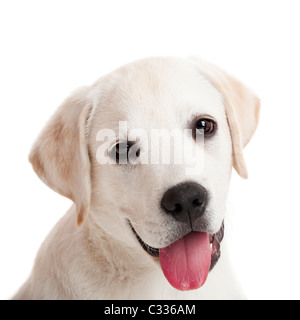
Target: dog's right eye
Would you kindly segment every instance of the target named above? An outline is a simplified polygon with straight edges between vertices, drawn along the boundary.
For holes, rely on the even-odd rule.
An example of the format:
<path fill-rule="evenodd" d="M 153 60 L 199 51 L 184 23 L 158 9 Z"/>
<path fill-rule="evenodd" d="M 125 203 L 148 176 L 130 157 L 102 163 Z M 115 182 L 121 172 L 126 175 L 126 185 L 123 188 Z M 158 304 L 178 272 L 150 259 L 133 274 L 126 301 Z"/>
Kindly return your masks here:
<path fill-rule="evenodd" d="M 128 153 L 131 146 L 129 143 L 125 142 L 118 142 L 112 147 L 109 153 L 109 156 L 113 159 L 115 159 L 118 164 L 127 164 L 128 160 Z"/>
<path fill-rule="evenodd" d="M 133 151 L 129 149 L 133 146 L 133 143 L 126 141 L 128 142 L 119 142 L 114 145 L 111 149 L 109 153 L 109 156 L 113 159 L 115 159 L 117 164 L 126 164 L 133 161 L 134 156 L 138 158 L 140 154 L 140 150 Z M 135 155 L 131 153 L 135 152 Z M 128 160 L 133 160 L 131 161 Z"/>

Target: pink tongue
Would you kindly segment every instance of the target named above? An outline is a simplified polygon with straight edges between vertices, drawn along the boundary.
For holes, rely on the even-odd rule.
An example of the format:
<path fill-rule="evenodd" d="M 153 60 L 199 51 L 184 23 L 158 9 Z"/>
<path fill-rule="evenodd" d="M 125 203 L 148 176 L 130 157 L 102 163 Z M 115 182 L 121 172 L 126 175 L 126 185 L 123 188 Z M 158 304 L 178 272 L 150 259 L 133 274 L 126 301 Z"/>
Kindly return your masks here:
<path fill-rule="evenodd" d="M 183 291 L 196 289 L 201 287 L 205 282 L 210 268 L 211 260 L 211 251 L 208 233 L 202 232 L 192 232 L 173 243 L 169 246 L 160 250 L 159 255 L 161 267 L 165 276 L 171 285 L 175 288 Z"/>

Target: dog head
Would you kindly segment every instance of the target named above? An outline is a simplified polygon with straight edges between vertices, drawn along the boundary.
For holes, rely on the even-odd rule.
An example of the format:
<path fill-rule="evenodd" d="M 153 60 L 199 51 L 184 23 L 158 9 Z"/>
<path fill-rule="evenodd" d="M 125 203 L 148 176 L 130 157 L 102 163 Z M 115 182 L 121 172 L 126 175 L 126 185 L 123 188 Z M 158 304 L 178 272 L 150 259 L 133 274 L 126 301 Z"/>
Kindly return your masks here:
<path fill-rule="evenodd" d="M 259 100 L 238 81 L 216 67 L 196 59 L 184 60 L 173 58 L 150 58 L 126 65 L 103 77 L 92 86 L 78 90 L 63 103 L 39 137 L 29 157 L 36 172 L 46 184 L 58 192 L 74 201 L 77 209 L 77 221 L 80 226 L 87 217 L 126 247 L 143 247 L 148 254 L 159 257 L 164 273 L 171 284 L 181 290 L 193 289 L 203 284 L 209 270 L 216 262 L 220 254 L 219 245 L 223 236 L 223 222 L 232 165 L 243 178 L 248 177 L 243 157 L 243 148 L 249 141 L 257 126 L 259 109 Z M 178 262 L 175 271 L 170 269 L 170 265 L 175 265 L 176 255 L 185 256 L 187 260 L 194 256 L 193 264 L 198 265 L 183 275 L 183 279 L 175 279 L 179 269 L 188 267 Z M 190 281 L 193 272 L 197 273 L 199 268 L 205 270 L 199 280 Z M 169 143 L 161 144 L 167 136 Z M 190 158 L 195 160 L 191 167 Z"/>

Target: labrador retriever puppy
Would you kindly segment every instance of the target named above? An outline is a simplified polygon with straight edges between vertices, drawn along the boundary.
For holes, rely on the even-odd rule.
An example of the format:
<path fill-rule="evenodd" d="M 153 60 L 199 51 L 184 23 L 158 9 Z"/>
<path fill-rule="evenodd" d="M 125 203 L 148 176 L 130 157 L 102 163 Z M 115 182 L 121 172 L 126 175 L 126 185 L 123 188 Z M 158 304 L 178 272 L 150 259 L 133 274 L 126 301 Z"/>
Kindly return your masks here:
<path fill-rule="evenodd" d="M 242 178 L 248 178 L 242 150 L 251 138 L 258 124 L 260 102 L 251 91 L 234 78 L 215 66 L 196 58 L 184 59 L 169 57 L 159 57 L 140 60 L 124 66 L 101 78 L 91 86 L 78 89 L 61 105 L 39 137 L 30 154 L 30 160 L 37 175 L 50 187 L 62 195 L 72 200 L 74 204 L 52 230 L 39 249 L 31 275 L 13 299 L 240 299 L 244 296 L 229 260 L 226 244 L 225 222 L 226 202 L 232 166 Z M 170 144 L 161 144 L 168 135 Z"/>

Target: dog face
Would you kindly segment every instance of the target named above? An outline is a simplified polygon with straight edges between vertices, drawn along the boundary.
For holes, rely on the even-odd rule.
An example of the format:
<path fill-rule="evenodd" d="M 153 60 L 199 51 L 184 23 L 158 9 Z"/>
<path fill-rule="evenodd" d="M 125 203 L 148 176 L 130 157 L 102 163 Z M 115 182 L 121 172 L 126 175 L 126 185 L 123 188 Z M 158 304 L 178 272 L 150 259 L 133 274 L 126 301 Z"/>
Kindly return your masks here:
<path fill-rule="evenodd" d="M 98 195 L 92 195 L 92 205 L 99 224 L 103 225 L 102 217 L 98 217 L 98 209 L 105 200 L 113 205 L 109 210 L 113 212 L 117 219 L 113 224 L 124 229 L 124 223 L 129 222 L 141 239 L 148 245 L 155 248 L 165 247 L 191 231 L 206 231 L 213 234 L 220 229 L 223 219 L 232 163 L 232 153 L 230 133 L 226 118 L 224 104 L 221 95 L 207 79 L 190 63 L 180 63 L 176 60 L 159 60 L 153 59 L 126 66 L 95 85 L 94 92 L 100 92 L 105 80 L 106 92 L 99 97 L 90 127 L 89 143 L 92 155 L 96 155 L 99 149 L 108 151 L 114 147 L 134 142 L 139 150 L 138 164 L 128 162 L 127 164 L 99 164 L 107 154 L 99 152 L 98 159 L 93 158 L 93 189 Z M 163 195 L 173 187 L 192 182 L 206 189 L 205 210 L 191 222 L 188 215 L 168 213 L 162 204 Z M 184 146 L 180 152 L 194 148 L 200 149 L 198 162 L 203 164 L 192 176 L 187 173 L 191 166 L 184 161 L 176 164 L 172 156 L 169 164 L 151 162 L 158 154 L 165 151 L 161 149 L 162 139 L 155 142 L 153 132 L 171 132 L 175 129 L 180 129 Z M 201 119 L 206 119 L 206 126 L 213 126 L 210 133 L 205 134 L 197 143 L 194 134 L 201 123 Z M 113 128 L 115 132 L 111 139 L 104 142 L 96 142 L 97 132 L 107 128 Z M 119 137 L 119 120 L 127 125 L 126 136 Z M 124 234 L 123 230 L 114 230 L 113 234 Z M 128 147 L 122 153 L 132 153 Z M 192 187 L 186 193 L 193 192 Z M 141 137 L 140 128 L 144 131 Z M 109 218 L 108 225 L 112 224 Z M 105 195 L 101 194 L 105 189 Z"/>
<path fill-rule="evenodd" d="M 102 78 L 91 87 L 81 89 L 73 94 L 59 109 L 34 146 L 30 158 L 36 172 L 51 187 L 74 201 L 77 207 L 78 225 L 82 224 L 87 217 L 124 245 L 134 248 L 141 245 L 149 255 L 159 256 L 159 249 L 167 247 L 192 232 L 207 233 L 211 242 L 217 246 L 222 239 L 224 215 L 232 165 L 243 178 L 247 176 L 241 149 L 250 139 L 257 125 L 259 102 L 245 87 L 216 67 L 196 60 L 184 60 L 172 58 L 154 58 L 138 61 L 123 67 Z M 163 135 L 155 140 L 162 132 L 173 137 L 171 145 L 162 147 Z M 174 133 L 179 134 L 180 150 L 174 151 Z M 188 158 L 195 156 L 192 173 Z M 168 161 L 161 160 L 167 152 L 169 156 Z"/>

